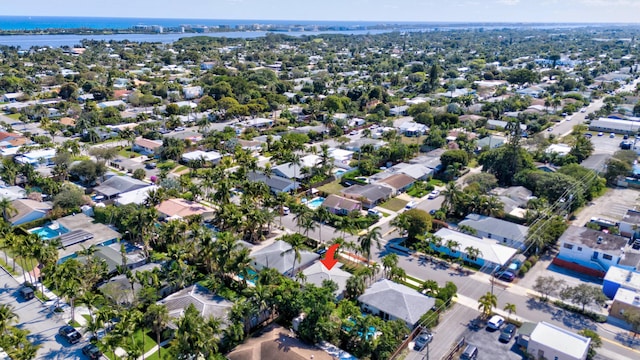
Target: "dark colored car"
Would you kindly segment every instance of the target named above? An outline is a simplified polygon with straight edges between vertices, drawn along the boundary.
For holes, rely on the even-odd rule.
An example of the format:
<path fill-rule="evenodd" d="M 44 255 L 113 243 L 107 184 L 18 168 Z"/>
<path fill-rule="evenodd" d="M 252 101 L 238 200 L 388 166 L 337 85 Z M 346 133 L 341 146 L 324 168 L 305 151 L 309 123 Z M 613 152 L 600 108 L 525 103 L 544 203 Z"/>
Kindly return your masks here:
<path fill-rule="evenodd" d="M 81 340 L 82 336 L 74 327 L 67 325 L 59 329 L 58 333 L 62 337 L 68 342 L 71 344 L 75 344 L 79 342 Z"/>
<path fill-rule="evenodd" d="M 414 350 L 419 351 L 421 351 L 426 345 L 432 341 L 433 337 L 432 333 L 431 333 L 427 331 L 422 331 L 418 336 L 415 341 L 414 348 Z"/>
<path fill-rule="evenodd" d="M 507 343 L 515 336 L 517 330 L 516 326 L 512 324 L 508 324 L 507 326 L 503 328 L 501 332 L 499 337 L 499 341 Z"/>
<path fill-rule="evenodd" d="M 95 360 L 101 359 L 102 355 L 102 353 L 99 349 L 95 344 L 89 344 L 82 348 L 82 352 L 86 357 L 90 359 Z"/>
<path fill-rule="evenodd" d="M 511 282 L 515 279 L 515 273 L 514 273 L 510 271 L 504 271 L 497 274 L 496 275 L 497 278 L 504 281 Z"/>
<path fill-rule="evenodd" d="M 31 287 L 24 286 L 23 287 L 19 289 L 19 292 L 21 296 L 22 296 L 24 300 L 30 300 L 34 298 L 35 296 L 33 289 L 29 288 Z"/>

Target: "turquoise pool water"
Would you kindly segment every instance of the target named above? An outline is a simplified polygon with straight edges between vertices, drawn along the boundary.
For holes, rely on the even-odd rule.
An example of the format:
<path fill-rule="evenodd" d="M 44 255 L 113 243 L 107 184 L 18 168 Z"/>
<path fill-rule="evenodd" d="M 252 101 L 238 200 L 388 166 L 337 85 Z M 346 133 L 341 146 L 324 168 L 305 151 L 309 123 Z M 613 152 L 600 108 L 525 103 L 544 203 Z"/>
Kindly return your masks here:
<path fill-rule="evenodd" d="M 258 276 L 257 272 L 251 269 L 248 270 L 247 283 L 248 283 L 252 285 L 255 285 L 255 281 L 256 281 Z M 238 275 L 238 279 L 239 277 L 242 281 L 244 279 L 242 275 Z"/>
<path fill-rule="evenodd" d="M 335 176 L 339 177 L 343 175 L 345 172 L 346 174 L 346 170 L 343 169 L 339 169 L 334 172 Z"/>
<path fill-rule="evenodd" d="M 52 227 L 52 224 L 49 224 L 42 227 L 29 230 L 30 233 L 38 234 L 42 239 L 47 240 L 52 239 L 70 231 L 60 224 L 56 227 Z"/>
<path fill-rule="evenodd" d="M 312 209 L 314 210 L 319 207 L 321 206 L 325 199 L 324 197 L 316 197 L 307 203 L 307 206 Z"/>

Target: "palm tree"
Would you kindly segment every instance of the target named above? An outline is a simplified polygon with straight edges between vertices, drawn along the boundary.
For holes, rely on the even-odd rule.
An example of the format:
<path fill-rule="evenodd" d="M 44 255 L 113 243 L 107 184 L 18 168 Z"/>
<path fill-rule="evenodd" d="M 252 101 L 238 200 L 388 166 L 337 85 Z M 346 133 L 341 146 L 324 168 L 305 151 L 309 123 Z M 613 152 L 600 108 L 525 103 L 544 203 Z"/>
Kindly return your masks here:
<path fill-rule="evenodd" d="M 510 315 L 513 313 L 514 315 L 516 312 L 516 305 L 511 303 L 506 303 L 503 309 L 505 311 L 508 313 L 508 320 L 510 319 Z"/>
<path fill-rule="evenodd" d="M 17 211 L 13 206 L 12 202 L 7 198 L 2 197 L 4 198 L 0 198 L 0 211 L 2 212 L 2 216 L 5 221 L 8 221 L 8 219 L 17 214 Z"/>
<path fill-rule="evenodd" d="M 301 261 L 301 256 L 300 251 L 304 245 L 305 239 L 304 237 L 294 234 L 292 236 L 288 236 L 283 240 L 292 246 L 291 248 L 282 252 L 280 256 L 285 256 L 290 253 L 294 253 L 294 257 L 290 276 L 293 277 L 295 274 L 295 269 L 296 261 Z"/>
<path fill-rule="evenodd" d="M 437 292 L 439 288 L 439 284 L 434 280 L 426 280 L 421 284 L 421 289 L 427 293 L 427 295 L 432 296 Z"/>
<path fill-rule="evenodd" d="M 288 166 L 294 168 L 294 181 L 298 181 L 298 172 L 302 163 L 300 155 L 296 153 L 294 153 L 291 157 L 290 161 Z"/>
<path fill-rule="evenodd" d="M 497 306 L 497 296 L 491 293 L 492 292 L 487 292 L 485 295 L 481 296 L 478 300 L 478 310 L 481 310 L 483 318 L 484 317 L 488 317 L 491 313 L 493 309 L 493 308 Z"/>
<path fill-rule="evenodd" d="M 163 329 L 168 325 L 169 319 L 169 314 L 167 309 L 165 305 L 161 304 L 151 304 L 147 309 L 145 316 L 145 322 L 152 330 L 156 335 L 156 343 L 160 345 L 161 341 L 161 337 Z M 158 358 L 162 359 L 161 352 L 161 347 L 159 345 L 158 354 Z"/>
<path fill-rule="evenodd" d="M 452 181 L 452 182 L 447 183 L 446 188 L 442 193 L 443 195 L 443 200 L 442 207 L 447 213 L 451 214 L 456 212 L 459 205 L 463 196 L 463 192 L 457 187 L 456 183 Z"/>
<path fill-rule="evenodd" d="M 453 254 L 456 253 L 460 246 L 460 243 L 457 241 L 450 239 L 446 241 L 446 245 L 444 245 L 448 248 L 450 256 L 453 257 Z"/>
<path fill-rule="evenodd" d="M 392 269 L 396 267 L 397 267 L 398 261 L 398 255 L 395 253 L 391 253 L 382 258 L 382 262 L 384 274 L 385 277 L 389 278 L 391 274 Z"/>
<path fill-rule="evenodd" d="M 364 293 L 366 286 L 364 276 L 355 275 L 348 278 L 346 282 L 345 293 L 345 298 L 354 300 Z"/>
<path fill-rule="evenodd" d="M 315 214 L 319 221 L 320 221 L 319 232 L 320 243 L 323 243 L 322 238 L 322 227 L 325 223 L 331 219 L 331 214 L 325 207 L 321 206 L 316 209 Z"/>
<path fill-rule="evenodd" d="M 10 327 L 12 323 L 16 322 L 18 320 L 18 316 L 14 313 L 13 309 L 10 305 L 6 304 L 0 304 L 0 334 L 7 334 Z"/>
<path fill-rule="evenodd" d="M 379 250 L 381 248 L 380 241 L 382 237 L 381 232 L 381 228 L 377 226 L 363 234 L 358 239 L 362 253 L 367 259 L 367 263 L 370 264 L 371 252 L 371 247 L 374 242 Z"/>
<path fill-rule="evenodd" d="M 482 253 L 480 250 L 474 247 L 470 246 L 469 246 L 465 248 L 465 252 L 466 254 L 468 259 L 475 261 Z"/>

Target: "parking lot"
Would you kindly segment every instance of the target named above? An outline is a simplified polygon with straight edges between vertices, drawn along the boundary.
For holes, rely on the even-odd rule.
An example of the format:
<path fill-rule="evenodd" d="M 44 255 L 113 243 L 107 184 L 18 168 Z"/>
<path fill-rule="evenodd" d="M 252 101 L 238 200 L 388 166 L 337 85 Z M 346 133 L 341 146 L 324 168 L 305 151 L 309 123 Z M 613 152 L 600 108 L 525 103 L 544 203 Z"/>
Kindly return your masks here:
<path fill-rule="evenodd" d="M 609 190 L 602 196 L 594 200 L 580 211 L 572 222 L 576 226 L 584 226 L 591 218 L 596 217 L 619 222 L 629 209 L 634 209 L 640 200 L 640 191 L 635 189 L 615 188 Z"/>
<path fill-rule="evenodd" d="M 524 358 L 522 353 L 516 343 L 516 338 L 515 336 L 507 343 L 500 342 L 498 339 L 500 335 L 500 331 L 491 331 L 486 329 L 484 325 L 477 329 L 473 329 L 469 328 L 464 334 L 465 340 L 467 344 L 472 344 L 478 348 L 478 353 L 477 360 L 519 360 Z M 464 346 L 463 346 L 460 351 L 464 351 Z"/>

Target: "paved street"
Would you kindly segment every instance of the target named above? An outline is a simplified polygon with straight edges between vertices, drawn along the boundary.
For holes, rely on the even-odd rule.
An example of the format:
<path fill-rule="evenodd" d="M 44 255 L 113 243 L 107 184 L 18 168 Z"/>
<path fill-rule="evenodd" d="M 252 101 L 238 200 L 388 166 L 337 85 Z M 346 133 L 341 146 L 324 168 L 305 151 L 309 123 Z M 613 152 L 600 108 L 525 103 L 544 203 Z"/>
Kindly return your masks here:
<path fill-rule="evenodd" d="M 0 303 L 11 305 L 18 316 L 19 327 L 24 328 L 30 331 L 30 340 L 36 344 L 40 344 L 37 359 L 48 359 L 52 360 L 73 359 L 84 359 L 80 349 L 87 344 L 85 339 L 78 344 L 74 345 L 67 344 L 64 339 L 57 335 L 58 329 L 65 324 L 58 314 L 51 313 L 47 307 L 36 299 L 25 301 L 18 295 L 19 284 L 3 269 L 0 269 Z"/>

